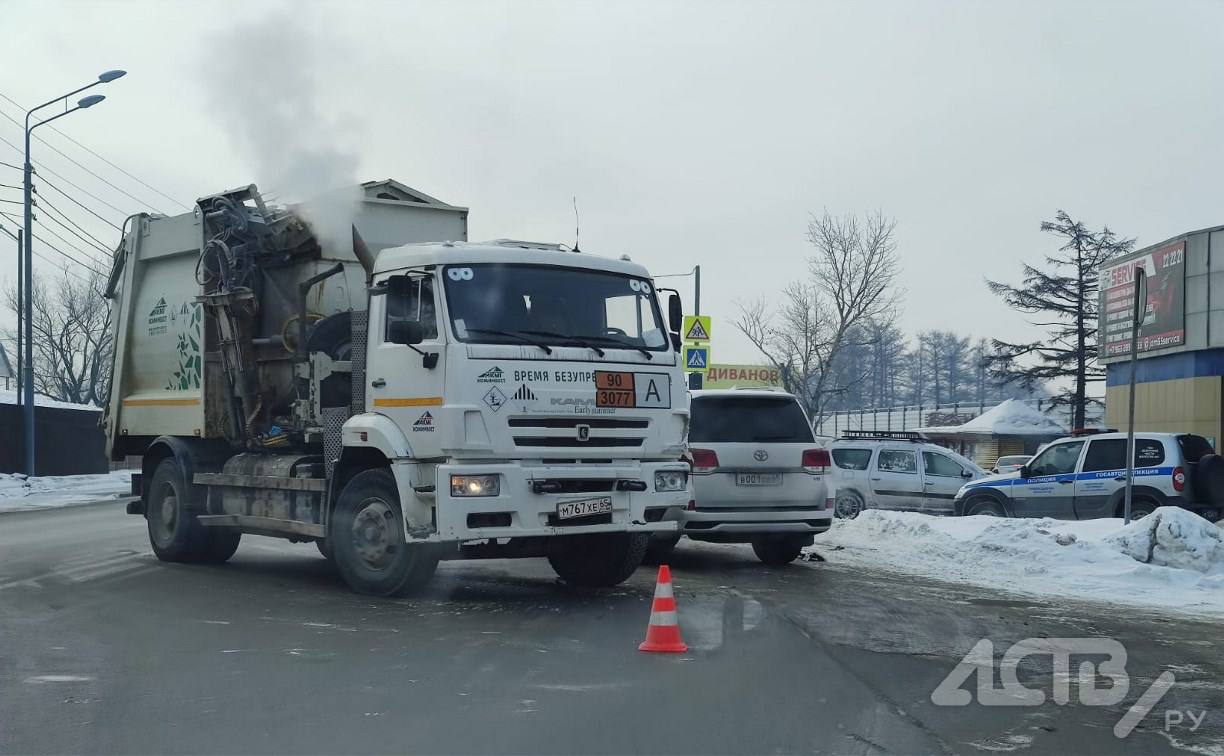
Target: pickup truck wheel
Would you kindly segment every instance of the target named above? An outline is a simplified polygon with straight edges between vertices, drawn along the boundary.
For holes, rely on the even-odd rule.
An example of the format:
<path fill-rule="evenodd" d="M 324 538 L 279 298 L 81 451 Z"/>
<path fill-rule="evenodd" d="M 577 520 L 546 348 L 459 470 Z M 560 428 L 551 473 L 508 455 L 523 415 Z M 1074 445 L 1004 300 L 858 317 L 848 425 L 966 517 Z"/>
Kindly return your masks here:
<path fill-rule="evenodd" d="M 646 533 L 599 533 L 568 536 L 561 536 L 549 539 L 547 559 L 554 570 L 562 580 L 575 586 L 595 588 L 600 587 L 610 587 L 621 583 L 634 573 L 642 562 L 650 543 L 650 536 Z"/>
<path fill-rule="evenodd" d="M 148 488 L 149 493 L 146 505 L 146 516 L 149 539 L 154 552 L 160 560 L 171 562 L 188 562 L 201 560 L 209 542 L 209 535 L 197 521 L 189 505 L 191 492 L 180 467 L 173 457 L 162 461 L 155 470 Z"/>
<path fill-rule="evenodd" d="M 434 574 L 439 560 L 437 551 L 426 544 L 405 544 L 402 514 L 394 479 L 387 469 L 376 469 L 359 473 L 344 486 L 332 516 L 328 541 L 336 565 L 345 582 L 356 592 L 376 596 L 391 596 L 400 595 L 423 587 Z"/>
<path fill-rule="evenodd" d="M 660 539 L 651 539 L 645 553 L 643 560 L 643 564 L 654 565 L 659 565 L 667 562 L 670 558 L 679 542 L 681 537 L 677 536 Z"/>
<path fill-rule="evenodd" d="M 802 538 L 775 537 L 754 539 L 752 543 L 753 551 L 762 563 L 773 566 L 781 566 L 793 562 L 800 554 L 807 542 Z"/>
<path fill-rule="evenodd" d="M 979 515 L 997 517 L 1007 517 L 1007 514 L 1002 505 L 993 499 L 988 497 L 978 497 L 967 501 L 965 508 L 966 515 Z"/>

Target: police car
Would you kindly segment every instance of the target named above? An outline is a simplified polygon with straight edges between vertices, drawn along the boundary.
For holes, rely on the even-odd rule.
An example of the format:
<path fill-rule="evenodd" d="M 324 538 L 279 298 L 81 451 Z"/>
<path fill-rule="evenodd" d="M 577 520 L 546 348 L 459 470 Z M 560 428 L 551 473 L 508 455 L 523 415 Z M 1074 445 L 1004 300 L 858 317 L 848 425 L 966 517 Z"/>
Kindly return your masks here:
<path fill-rule="evenodd" d="M 1050 443 L 1017 472 L 990 476 L 965 484 L 955 496 L 953 513 L 957 515 L 980 515 L 1085 519 L 1123 516 L 1127 434 L 1114 432 L 1063 438 Z M 1164 505 L 1181 506 L 1216 522 L 1224 509 L 1224 462 L 1205 437 L 1189 434 L 1136 432 L 1135 437 L 1134 484 L 1132 498 L 1132 517 L 1141 517 Z"/>

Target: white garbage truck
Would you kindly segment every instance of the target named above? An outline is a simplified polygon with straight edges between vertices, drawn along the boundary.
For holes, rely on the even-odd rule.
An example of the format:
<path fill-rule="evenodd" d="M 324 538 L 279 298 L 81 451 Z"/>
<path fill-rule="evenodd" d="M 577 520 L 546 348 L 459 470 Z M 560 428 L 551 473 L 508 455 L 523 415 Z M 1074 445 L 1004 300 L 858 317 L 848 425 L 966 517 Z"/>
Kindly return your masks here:
<path fill-rule="evenodd" d="M 689 503 L 688 467 L 682 458 L 690 419 L 679 341 L 680 301 L 673 292 L 664 303 L 646 269 L 626 258 L 610 259 L 559 246 L 504 240 L 487 243 L 463 242 L 467 225 L 438 224 L 432 198 L 397 203 L 394 223 L 359 215 L 340 235 L 313 221 L 309 206 L 286 208 L 266 204 L 254 185 L 200 199 L 193 212 L 173 217 L 140 215 L 129 219 L 110 279 L 115 345 L 112 386 L 103 421 L 111 458 L 142 457 L 128 512 L 144 515 L 153 551 L 165 561 L 222 562 L 234 554 L 243 533 L 315 542 L 354 591 L 393 596 L 425 584 L 443 558 L 545 557 L 563 580 L 581 586 L 609 586 L 623 581 L 639 566 L 651 535 L 675 528 L 663 515 Z M 362 224 L 381 238 L 367 245 Z"/>

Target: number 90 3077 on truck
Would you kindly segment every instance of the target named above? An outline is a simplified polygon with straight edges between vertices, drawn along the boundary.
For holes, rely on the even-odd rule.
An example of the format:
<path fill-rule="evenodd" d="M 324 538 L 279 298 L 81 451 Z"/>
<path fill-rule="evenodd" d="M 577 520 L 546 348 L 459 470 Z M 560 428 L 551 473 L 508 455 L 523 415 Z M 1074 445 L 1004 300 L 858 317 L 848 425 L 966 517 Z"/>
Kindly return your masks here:
<path fill-rule="evenodd" d="M 637 264 L 572 252 L 553 244 L 449 242 L 367 245 L 360 234 L 361 213 L 352 227 L 352 246 L 326 241 L 297 210 L 267 206 L 254 186 L 201 199 L 194 213 L 173 217 L 136 217 L 120 248 L 108 291 L 115 309 L 115 375 L 104 421 L 111 457 L 143 456 L 130 512 L 146 516 L 152 549 L 163 560 L 209 562 L 228 560 L 244 533 L 315 542 L 355 591 L 377 595 L 398 594 L 427 582 L 441 558 L 546 557 L 564 581 L 604 587 L 625 580 L 640 563 L 651 533 L 675 529 L 663 513 L 689 501 L 687 467 L 681 460 L 690 415 L 679 354 L 679 299 L 671 296 L 664 311 L 647 270 Z M 404 206 L 393 219 L 405 240 L 428 235 L 419 208 Z M 463 228 L 435 230 L 462 239 Z"/>

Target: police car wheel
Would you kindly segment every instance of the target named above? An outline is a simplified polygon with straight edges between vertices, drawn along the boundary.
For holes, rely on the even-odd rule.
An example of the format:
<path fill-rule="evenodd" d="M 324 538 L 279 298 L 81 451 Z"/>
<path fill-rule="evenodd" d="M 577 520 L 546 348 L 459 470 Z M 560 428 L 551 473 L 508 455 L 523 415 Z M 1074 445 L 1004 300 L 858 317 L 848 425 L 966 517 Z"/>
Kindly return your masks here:
<path fill-rule="evenodd" d="M 1007 517 L 1007 514 L 1002 505 L 992 499 L 985 497 L 972 500 L 967 504 L 966 509 L 967 514 L 998 517 Z"/>
<path fill-rule="evenodd" d="M 1131 520 L 1137 520 L 1153 513 L 1157 507 L 1157 503 L 1149 499 L 1135 499 L 1132 501 L 1131 514 Z"/>

